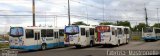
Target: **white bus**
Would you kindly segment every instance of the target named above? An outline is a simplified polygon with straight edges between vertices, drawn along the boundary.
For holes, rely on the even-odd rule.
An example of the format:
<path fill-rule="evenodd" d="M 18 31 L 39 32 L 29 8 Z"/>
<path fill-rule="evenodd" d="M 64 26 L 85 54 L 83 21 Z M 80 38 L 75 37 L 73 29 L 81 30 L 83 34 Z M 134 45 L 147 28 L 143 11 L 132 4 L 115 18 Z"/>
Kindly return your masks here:
<path fill-rule="evenodd" d="M 95 31 L 94 27 L 88 26 L 66 26 L 65 29 L 65 44 L 67 45 L 76 46 L 76 48 L 79 48 L 83 46 L 93 46 L 94 44 L 94 29 Z"/>
<path fill-rule="evenodd" d="M 36 50 L 40 49 L 44 50 L 48 48 L 63 47 L 64 45 L 64 28 L 60 28 L 48 27 L 10 27 L 10 35 L 9 40 L 10 48 L 13 49 L 17 49 L 32 50 Z"/>
<path fill-rule="evenodd" d="M 155 40 L 159 40 L 160 38 L 160 28 L 152 27 L 148 27 L 143 29 L 142 30 L 142 39 L 145 41 Z"/>
<path fill-rule="evenodd" d="M 94 29 L 96 29 L 95 32 L 95 44 L 106 46 L 104 45 L 108 44 L 120 46 L 118 45 L 122 44 L 130 42 L 129 41 L 130 36 L 129 31 L 130 31 L 129 27 L 119 26 L 108 25 L 104 25 L 102 26 L 98 26 Z"/>

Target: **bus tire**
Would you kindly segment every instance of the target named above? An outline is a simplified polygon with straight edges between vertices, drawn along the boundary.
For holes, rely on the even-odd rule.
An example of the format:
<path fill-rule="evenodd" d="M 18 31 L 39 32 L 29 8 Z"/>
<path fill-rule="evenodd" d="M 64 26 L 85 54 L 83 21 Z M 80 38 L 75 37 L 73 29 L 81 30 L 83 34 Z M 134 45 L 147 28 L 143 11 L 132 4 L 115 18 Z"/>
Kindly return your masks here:
<path fill-rule="evenodd" d="M 42 44 L 41 46 L 41 50 L 46 50 L 46 44 Z"/>
<path fill-rule="evenodd" d="M 128 38 L 127 40 L 126 38 L 126 44 L 130 43 L 129 42 Z"/>
<path fill-rule="evenodd" d="M 120 40 L 118 40 L 117 47 L 121 46 L 120 45 Z"/>
<path fill-rule="evenodd" d="M 149 42 L 149 40 L 144 40 L 145 42 Z"/>
<path fill-rule="evenodd" d="M 93 41 L 90 41 L 90 47 L 93 47 L 94 44 Z"/>
<path fill-rule="evenodd" d="M 81 48 L 81 45 L 77 45 L 74 47 L 78 48 Z"/>

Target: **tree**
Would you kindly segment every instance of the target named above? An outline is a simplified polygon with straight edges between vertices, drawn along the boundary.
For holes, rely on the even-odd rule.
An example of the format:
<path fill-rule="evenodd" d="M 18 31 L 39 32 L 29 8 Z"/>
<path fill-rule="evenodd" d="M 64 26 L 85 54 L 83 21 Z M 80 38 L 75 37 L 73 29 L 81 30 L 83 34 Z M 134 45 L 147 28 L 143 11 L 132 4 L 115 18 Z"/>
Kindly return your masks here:
<path fill-rule="evenodd" d="M 160 27 L 160 23 L 156 23 L 151 27 Z"/>
<path fill-rule="evenodd" d="M 135 30 L 142 31 L 142 28 L 146 28 L 146 24 L 144 23 L 139 23 L 139 24 L 135 26 Z"/>
<path fill-rule="evenodd" d="M 117 26 L 126 26 L 131 28 L 131 26 L 130 22 L 126 21 L 117 21 Z"/>
<path fill-rule="evenodd" d="M 100 25 L 115 25 L 115 23 L 111 22 L 100 22 L 99 26 Z"/>
<path fill-rule="evenodd" d="M 82 21 L 79 21 L 77 22 L 72 23 L 72 25 L 88 25 Z"/>

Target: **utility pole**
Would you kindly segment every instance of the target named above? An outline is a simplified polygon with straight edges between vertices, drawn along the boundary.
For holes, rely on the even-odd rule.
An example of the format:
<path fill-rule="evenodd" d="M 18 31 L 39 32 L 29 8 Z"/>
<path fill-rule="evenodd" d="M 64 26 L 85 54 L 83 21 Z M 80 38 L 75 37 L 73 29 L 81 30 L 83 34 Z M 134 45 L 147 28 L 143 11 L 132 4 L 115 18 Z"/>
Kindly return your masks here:
<path fill-rule="evenodd" d="M 158 23 L 158 27 L 160 27 L 159 24 L 159 15 L 158 17 L 159 13 L 158 15 L 158 9 L 160 8 L 157 8 L 157 15 Z"/>
<path fill-rule="evenodd" d="M 144 11 L 145 9 L 145 16 L 146 24 L 146 28 L 148 25 L 148 20 L 147 11 L 145 7 Z"/>
<path fill-rule="evenodd" d="M 87 21 L 87 25 L 89 25 L 88 22 L 88 10 L 86 5 L 86 9 Z"/>
<path fill-rule="evenodd" d="M 33 17 L 32 15 L 33 19 L 33 26 L 37 25 L 35 23 L 35 0 L 32 0 L 32 9 Z"/>
<path fill-rule="evenodd" d="M 68 13 L 69 25 L 68 23 L 69 27 L 71 25 L 70 18 L 70 1 L 68 0 Z"/>
<path fill-rule="evenodd" d="M 105 15 L 104 17 L 105 12 L 104 14 L 105 10 L 104 12 L 105 6 L 105 1 L 103 0 L 103 23 L 104 21 Z"/>

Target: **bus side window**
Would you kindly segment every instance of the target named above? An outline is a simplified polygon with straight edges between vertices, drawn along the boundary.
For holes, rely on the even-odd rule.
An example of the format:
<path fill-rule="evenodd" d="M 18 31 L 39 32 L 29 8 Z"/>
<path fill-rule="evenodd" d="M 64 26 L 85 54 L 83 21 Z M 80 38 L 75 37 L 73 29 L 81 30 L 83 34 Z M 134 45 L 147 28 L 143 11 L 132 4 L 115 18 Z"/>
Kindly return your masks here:
<path fill-rule="evenodd" d="M 53 37 L 53 29 L 47 29 L 47 35 L 46 33 L 47 37 Z"/>
<path fill-rule="evenodd" d="M 115 30 L 115 35 L 117 38 L 117 30 Z"/>
<path fill-rule="evenodd" d="M 113 27 L 112 30 L 112 35 L 115 35 L 115 31 Z"/>
<path fill-rule="evenodd" d="M 89 31 L 87 29 L 86 33 L 86 37 L 89 37 Z"/>
<path fill-rule="evenodd" d="M 34 38 L 34 30 L 32 29 L 26 29 L 26 38 Z"/>
<path fill-rule="evenodd" d="M 122 33 L 124 37 L 125 34 L 125 29 L 122 29 Z"/>
<path fill-rule="evenodd" d="M 81 35 L 86 35 L 85 28 L 81 28 Z"/>
<path fill-rule="evenodd" d="M 112 31 L 112 35 L 115 35 L 115 33 L 116 32 Z"/>
<path fill-rule="evenodd" d="M 41 37 L 53 37 L 53 29 L 42 29 L 41 32 Z"/>
<path fill-rule="evenodd" d="M 60 29 L 59 32 L 59 36 L 64 36 L 64 29 Z"/>
<path fill-rule="evenodd" d="M 58 38 L 58 32 L 54 32 L 54 38 Z"/>
<path fill-rule="evenodd" d="M 160 33 L 160 29 L 155 29 L 155 33 Z"/>
<path fill-rule="evenodd" d="M 42 29 L 41 32 L 41 37 L 46 37 L 46 29 Z"/>
<path fill-rule="evenodd" d="M 129 30 L 126 28 L 125 27 L 124 32 L 125 34 L 129 34 Z"/>
<path fill-rule="evenodd" d="M 120 28 L 118 28 L 118 34 L 122 34 L 122 29 Z"/>
<path fill-rule="evenodd" d="M 94 28 L 90 28 L 89 31 L 90 29 L 90 35 L 94 35 Z"/>

